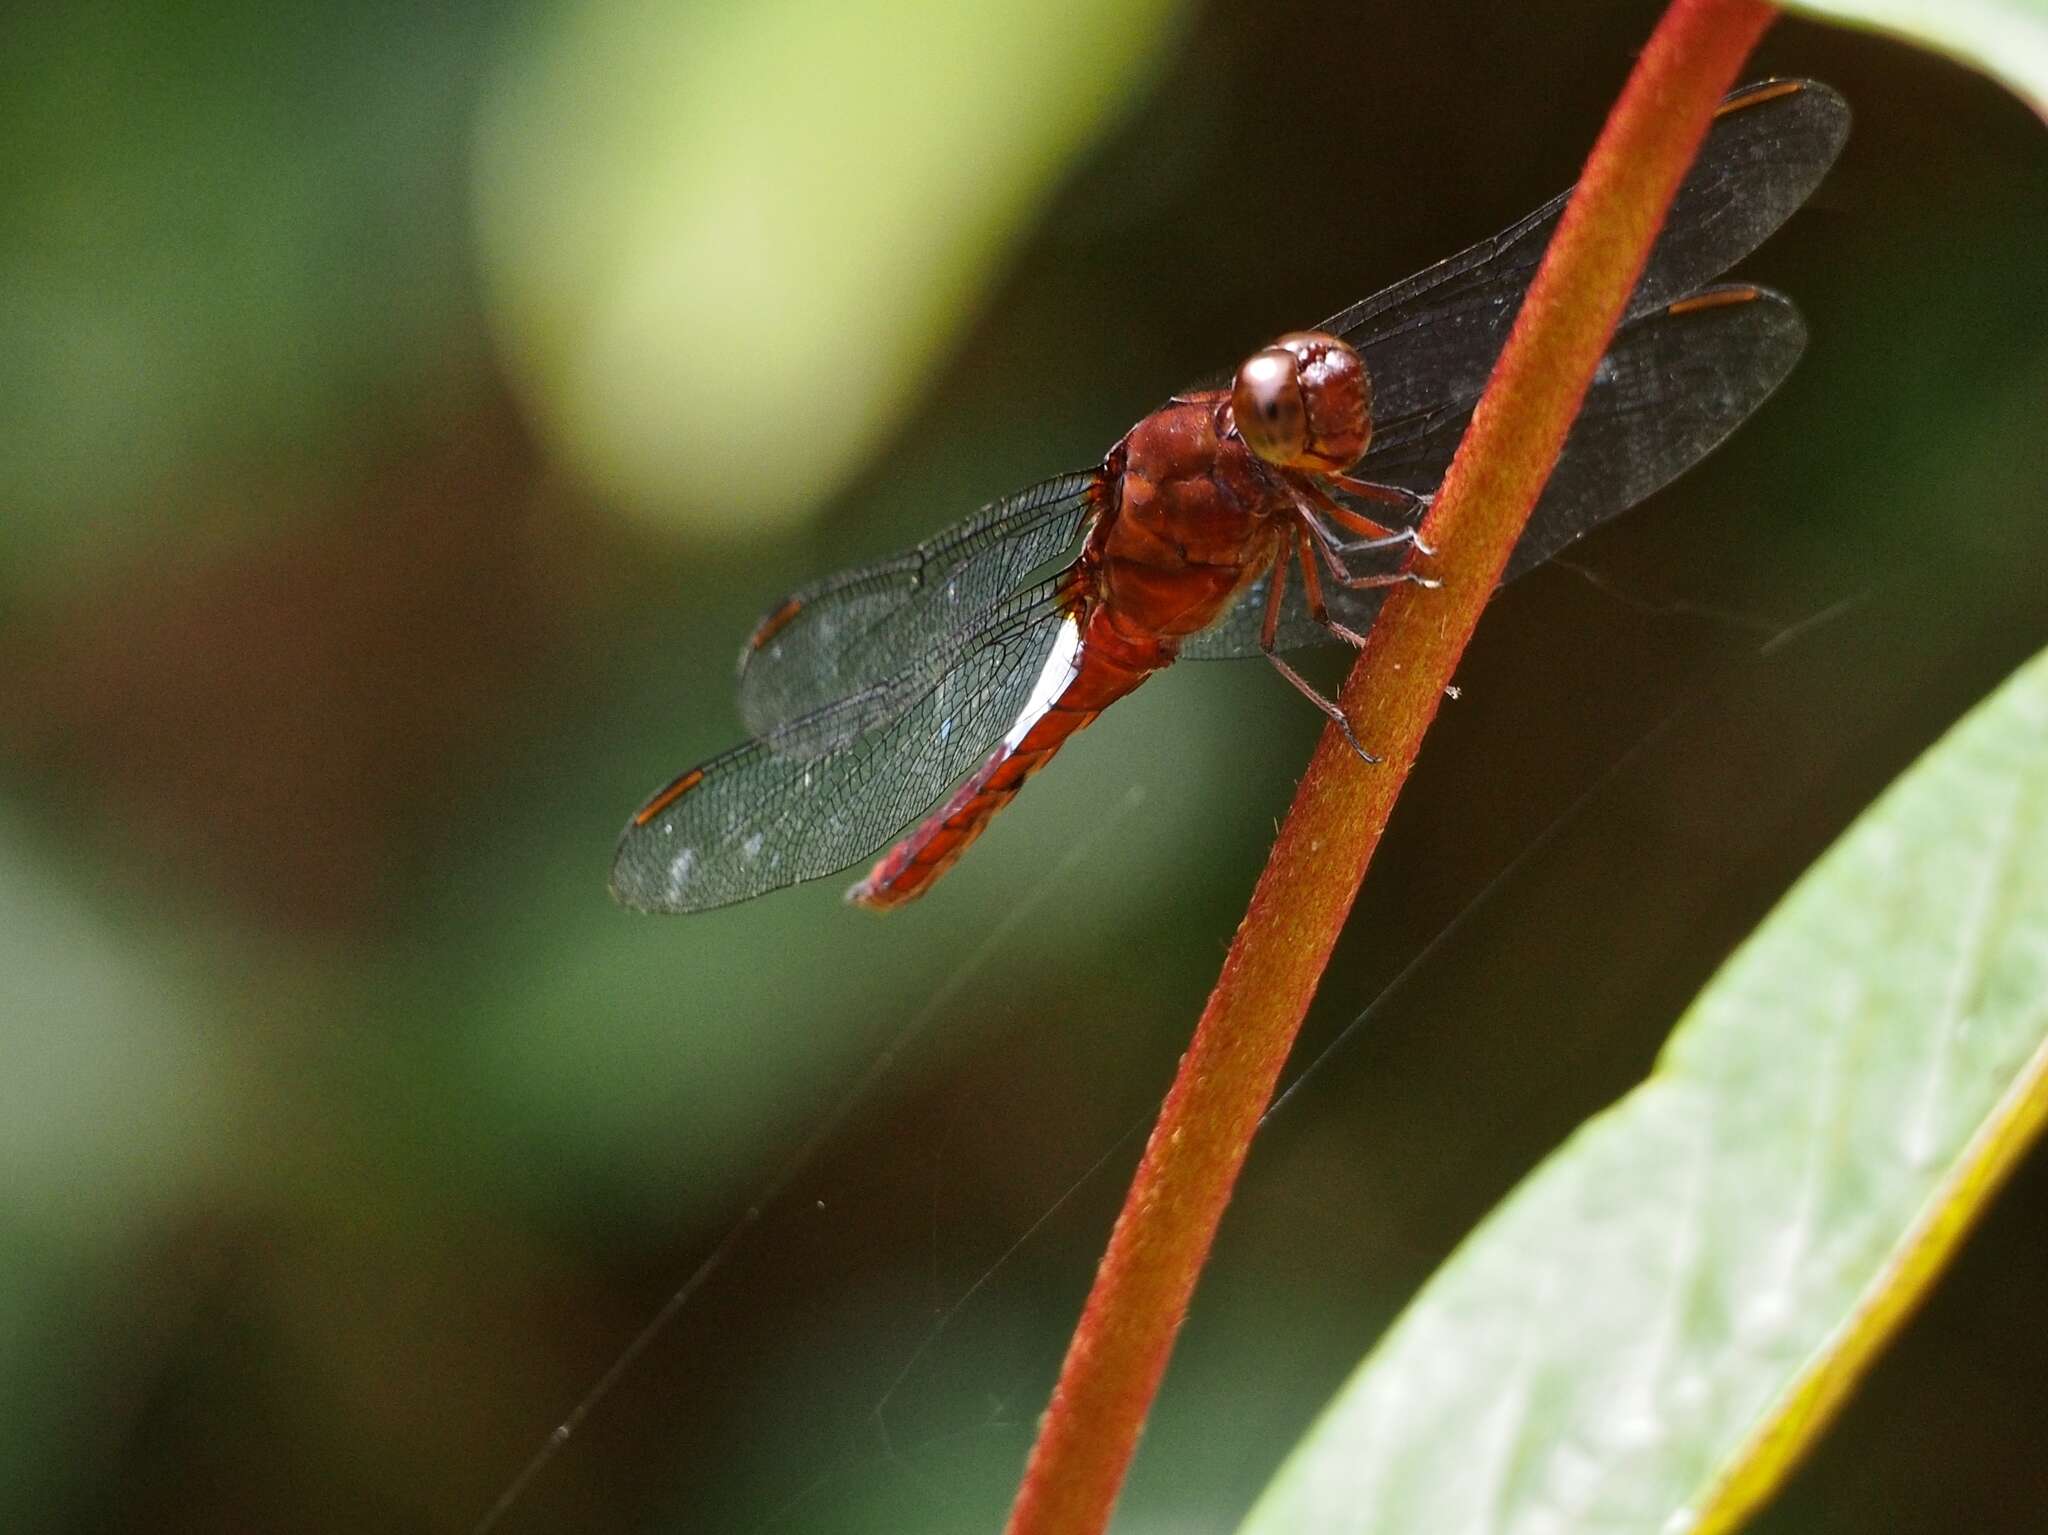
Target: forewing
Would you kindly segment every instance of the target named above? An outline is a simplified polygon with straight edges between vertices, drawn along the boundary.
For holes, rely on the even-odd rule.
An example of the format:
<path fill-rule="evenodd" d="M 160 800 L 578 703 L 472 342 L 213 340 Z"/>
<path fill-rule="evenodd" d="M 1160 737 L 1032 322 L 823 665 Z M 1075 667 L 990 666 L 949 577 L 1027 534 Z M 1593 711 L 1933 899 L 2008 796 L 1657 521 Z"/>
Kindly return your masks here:
<path fill-rule="evenodd" d="M 753 736 L 773 741 L 779 727 L 866 694 L 871 717 L 891 696 L 873 691 L 889 680 L 915 670 L 920 658 L 1005 602 L 1037 571 L 1070 551 L 1090 519 L 1101 472 L 1097 470 L 1059 476 L 992 503 L 969 520 L 894 557 L 828 577 L 791 595 L 769 612 L 750 637 L 740 657 L 738 695 L 742 721 Z M 784 751 L 835 740 L 831 730 L 781 736 Z"/>
<path fill-rule="evenodd" d="M 1676 478 L 1720 444 L 1783 381 L 1804 347 L 1805 329 L 1790 301 L 1773 291 L 1745 285 L 1716 286 L 1623 326 L 1599 367 L 1556 467 L 1502 578 L 1512 580 Z M 1469 419 L 1473 401 L 1464 401 L 1375 449 L 1357 472 L 1366 479 L 1433 493 Z M 1255 582 L 1217 625 L 1189 639 L 1180 654 L 1204 660 L 1256 654 L 1270 574 Z M 1282 650 L 1329 642 L 1331 636 L 1308 614 L 1298 578 L 1285 593 L 1276 644 Z M 1365 630 L 1386 596 L 1386 589 L 1349 590 L 1324 582 L 1330 612 L 1350 628 Z"/>
<path fill-rule="evenodd" d="M 1837 92 L 1817 82 L 1790 80 L 1745 87 L 1725 100 L 1671 208 L 1608 356 L 1602 361 L 1566 449 L 1506 573 L 1518 575 L 1672 479 L 1722 440 L 1782 379 L 1803 344 L 1803 331 L 1788 302 L 1765 290 L 1745 289 L 1753 303 L 1688 309 L 1681 299 L 1753 250 L 1811 195 L 1847 139 L 1849 109 Z M 1373 380 L 1375 431 L 1370 451 L 1351 473 L 1368 480 L 1432 494 L 1440 483 L 1565 205 L 1566 192 L 1511 227 L 1333 316 L 1321 325 L 1357 346 Z M 1255 654 L 1271 573 L 1252 584 L 1224 619 L 1183 645 L 1181 655 L 1209 660 Z M 1330 640 L 1309 615 L 1299 580 L 1286 591 L 1275 642 L 1284 651 Z M 1352 629 L 1366 628 L 1386 595 L 1383 588 L 1352 592 L 1326 583 L 1330 609 Z M 1686 353 L 1669 376 L 1657 371 L 1674 350 Z M 1379 519 L 1385 507 L 1362 508 Z"/>
<path fill-rule="evenodd" d="M 1514 579 L 1677 478 L 1726 440 L 1787 377 L 1806 345 L 1806 328 L 1791 301 L 1775 291 L 1747 285 L 1725 285 L 1705 290 L 1630 324 L 1601 363 L 1554 471 L 1502 578 Z M 1435 441 L 1415 444 L 1416 462 L 1442 463 L 1465 431 L 1462 420 Z M 1396 453 L 1386 466 L 1393 475 L 1409 472 Z"/>
<path fill-rule="evenodd" d="M 1847 104 L 1832 88 L 1812 81 L 1781 80 L 1745 87 L 1726 99 L 1671 207 L 1624 318 L 1653 313 L 1709 282 L 1757 247 L 1807 200 L 1839 153 L 1850 126 Z M 1333 316 L 1318 327 L 1346 338 L 1361 352 L 1373 383 L 1376 432 L 1395 431 L 1409 418 L 1431 419 L 1448 405 L 1471 400 L 1483 388 L 1569 195 L 1568 191 L 1502 232 Z"/>
<path fill-rule="evenodd" d="M 688 912 L 714 908 L 843 869 L 878 852 L 987 755 L 1025 708 L 1045 672 L 1072 655 L 1072 615 L 1054 582 L 1012 596 L 972 626 L 929 648 L 900 674 L 824 706 L 683 775 L 636 814 L 621 836 L 612 875 L 612 891 L 624 904 L 651 912 Z"/>

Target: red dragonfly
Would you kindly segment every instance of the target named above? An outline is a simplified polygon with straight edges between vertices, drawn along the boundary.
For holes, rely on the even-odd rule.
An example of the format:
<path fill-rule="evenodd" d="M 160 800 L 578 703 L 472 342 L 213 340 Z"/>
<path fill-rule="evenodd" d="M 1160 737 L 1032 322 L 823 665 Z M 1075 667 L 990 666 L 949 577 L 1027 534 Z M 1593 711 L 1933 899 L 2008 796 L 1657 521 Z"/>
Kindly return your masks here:
<path fill-rule="evenodd" d="M 1358 745 L 1341 711 L 1290 668 L 1281 653 L 1328 640 L 1360 645 L 1391 582 L 1409 579 L 1415 530 L 1462 434 L 1565 202 L 1562 195 L 1503 232 L 1251 356 L 1225 385 L 1182 393 L 1142 420 L 1095 466 L 994 501 L 966 522 L 894 557 L 824 579 L 778 602 L 747 640 L 739 662 L 739 706 L 752 739 L 675 778 L 631 817 L 618 846 L 611 889 L 625 905 L 663 913 L 708 910 L 836 871 L 890 848 L 847 898 L 877 908 L 921 895 L 1073 733 L 1175 659 L 1264 656 Z M 1828 86 L 1790 79 L 1752 85 L 1727 98 L 1678 197 L 1506 576 L 1519 575 L 1670 481 L 1726 438 L 1778 385 L 1803 349 L 1804 327 L 1786 298 L 1755 285 L 1706 285 L 1759 244 L 1809 197 L 1847 138 L 1848 108 Z"/>

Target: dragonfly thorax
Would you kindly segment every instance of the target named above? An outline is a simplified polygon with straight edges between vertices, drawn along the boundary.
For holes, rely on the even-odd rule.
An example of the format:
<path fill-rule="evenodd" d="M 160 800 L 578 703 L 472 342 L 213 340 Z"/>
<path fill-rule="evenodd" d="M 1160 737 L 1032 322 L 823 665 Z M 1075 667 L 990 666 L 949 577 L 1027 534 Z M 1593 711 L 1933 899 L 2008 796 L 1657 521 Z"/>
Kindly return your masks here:
<path fill-rule="evenodd" d="M 1371 385 L 1364 363 L 1352 346 L 1324 332 L 1295 332 L 1284 336 L 1240 365 L 1230 396 L 1234 426 L 1241 439 L 1260 458 L 1279 467 L 1318 473 L 1341 473 L 1361 459 L 1371 440 Z"/>

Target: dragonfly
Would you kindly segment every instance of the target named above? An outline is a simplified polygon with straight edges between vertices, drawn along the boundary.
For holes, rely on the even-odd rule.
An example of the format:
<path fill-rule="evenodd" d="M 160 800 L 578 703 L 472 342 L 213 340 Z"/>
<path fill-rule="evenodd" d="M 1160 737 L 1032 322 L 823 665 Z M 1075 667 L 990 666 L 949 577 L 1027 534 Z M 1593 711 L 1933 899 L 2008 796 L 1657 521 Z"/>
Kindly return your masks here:
<path fill-rule="evenodd" d="M 1075 732 L 1174 660 L 1263 656 L 1371 760 L 1337 704 L 1316 692 L 1285 657 L 1315 643 L 1361 644 L 1392 584 L 1418 579 L 1416 531 L 1463 433 L 1565 204 L 1565 193 L 1492 237 L 1250 356 L 1229 378 L 1177 394 L 1127 432 L 1096 466 L 1024 488 L 910 550 L 816 581 L 774 604 L 743 644 L 737 698 L 749 740 L 671 779 L 630 818 L 618 844 L 610 887 L 623 905 L 653 912 L 695 912 L 729 905 L 881 856 L 847 899 L 884 910 L 921 896 Z M 1503 581 L 1524 573 L 1677 477 L 1722 442 L 1784 379 L 1804 347 L 1805 330 L 1791 302 L 1766 287 L 1716 281 L 1805 203 L 1846 141 L 1849 109 L 1829 86 L 1797 79 L 1758 82 L 1725 99 L 1677 196 Z"/>

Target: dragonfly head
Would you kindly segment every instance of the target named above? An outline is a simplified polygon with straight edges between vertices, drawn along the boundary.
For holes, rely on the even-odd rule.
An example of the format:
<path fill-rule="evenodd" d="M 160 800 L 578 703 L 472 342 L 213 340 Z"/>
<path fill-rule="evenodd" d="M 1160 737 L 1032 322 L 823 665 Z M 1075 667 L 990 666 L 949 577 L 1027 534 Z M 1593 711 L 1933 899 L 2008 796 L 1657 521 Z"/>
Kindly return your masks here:
<path fill-rule="evenodd" d="M 1237 434 L 1258 457 L 1279 467 L 1317 473 L 1339 473 L 1351 467 L 1364 453 L 1371 439 L 1371 384 L 1363 361 L 1352 347 L 1335 336 L 1320 332 L 1295 332 L 1284 336 L 1243 363 L 1236 374 L 1231 396 L 1232 414 Z"/>

